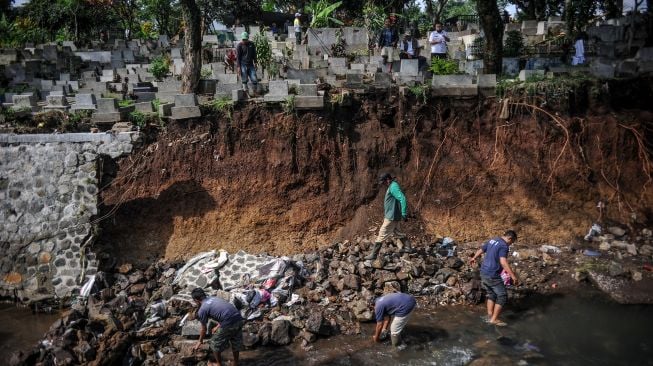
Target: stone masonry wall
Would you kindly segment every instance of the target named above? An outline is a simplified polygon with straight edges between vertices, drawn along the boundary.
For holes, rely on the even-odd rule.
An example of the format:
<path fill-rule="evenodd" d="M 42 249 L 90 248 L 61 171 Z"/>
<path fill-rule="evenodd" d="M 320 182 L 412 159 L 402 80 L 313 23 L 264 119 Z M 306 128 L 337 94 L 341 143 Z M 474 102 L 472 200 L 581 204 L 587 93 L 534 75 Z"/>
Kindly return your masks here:
<path fill-rule="evenodd" d="M 107 155 L 114 159 L 130 153 L 135 143 L 140 142 L 140 133 L 103 134 L 80 133 L 76 134 L 42 135 L 0 135 L 0 298 L 17 296 L 22 300 L 36 300 L 53 297 L 60 298 L 67 297 L 81 286 L 97 269 L 97 260 L 90 247 L 95 230 L 94 220 L 97 214 L 98 184 L 99 180 L 98 163 L 101 155 Z"/>

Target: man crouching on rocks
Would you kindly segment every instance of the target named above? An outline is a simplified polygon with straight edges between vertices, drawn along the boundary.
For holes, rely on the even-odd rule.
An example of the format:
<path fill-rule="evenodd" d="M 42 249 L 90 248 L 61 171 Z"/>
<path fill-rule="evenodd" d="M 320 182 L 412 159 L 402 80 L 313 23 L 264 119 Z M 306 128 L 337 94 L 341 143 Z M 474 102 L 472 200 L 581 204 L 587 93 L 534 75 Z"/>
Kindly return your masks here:
<path fill-rule="evenodd" d="M 507 300 L 507 294 L 505 285 L 501 275 L 502 270 L 505 270 L 512 279 L 513 285 L 517 285 L 518 281 L 507 260 L 509 246 L 517 241 L 517 235 L 515 231 L 511 230 L 507 230 L 501 237 L 494 238 L 484 243 L 477 251 L 472 258 L 470 262 L 472 266 L 476 264 L 476 259 L 484 253 L 486 254 L 480 268 L 481 279 L 481 283 L 487 294 L 487 317 L 486 321 L 491 324 L 499 326 L 504 326 L 507 324 L 497 319 L 500 313 Z"/>
<path fill-rule="evenodd" d="M 400 345 L 401 341 L 401 334 L 408 321 L 410 315 L 416 306 L 416 299 L 411 295 L 403 293 L 391 293 L 376 299 L 374 311 L 375 311 L 376 327 L 373 337 L 374 342 L 382 341 L 381 334 L 387 332 L 388 326 L 390 322 L 390 316 L 394 316 L 390 325 L 390 332 L 392 345 L 396 347 Z"/>
<path fill-rule="evenodd" d="M 219 366 L 223 366 L 221 353 L 231 345 L 233 355 L 233 361 L 232 365 L 237 366 L 239 358 L 239 352 L 242 348 L 243 342 L 242 334 L 243 320 L 239 311 L 230 303 L 222 299 L 215 297 L 208 297 L 202 288 L 195 288 L 191 294 L 192 298 L 200 307 L 197 313 L 198 320 L 201 324 L 200 334 L 198 342 L 193 349 L 195 350 L 199 349 L 203 341 L 207 331 L 207 325 L 209 318 L 219 323 L 212 330 L 212 335 L 209 342 L 210 348 Z"/>

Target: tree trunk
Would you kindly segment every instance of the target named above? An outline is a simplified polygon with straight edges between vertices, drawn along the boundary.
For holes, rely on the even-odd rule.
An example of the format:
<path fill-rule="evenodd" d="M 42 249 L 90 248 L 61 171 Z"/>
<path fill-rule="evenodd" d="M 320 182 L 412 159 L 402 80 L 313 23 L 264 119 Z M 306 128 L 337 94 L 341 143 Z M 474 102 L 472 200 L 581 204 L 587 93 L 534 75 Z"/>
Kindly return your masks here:
<path fill-rule="evenodd" d="M 195 93 L 198 87 L 201 71 L 201 43 L 202 39 L 201 32 L 201 12 L 194 0 L 180 0 L 182 15 L 185 24 L 184 45 L 184 67 L 182 73 L 182 80 L 181 93 Z"/>
<path fill-rule="evenodd" d="M 477 11 L 479 15 L 480 24 L 485 35 L 484 50 L 484 73 L 489 74 L 501 74 L 502 70 L 503 36 L 504 27 L 497 4 L 497 0 L 483 0 L 477 2 Z"/>

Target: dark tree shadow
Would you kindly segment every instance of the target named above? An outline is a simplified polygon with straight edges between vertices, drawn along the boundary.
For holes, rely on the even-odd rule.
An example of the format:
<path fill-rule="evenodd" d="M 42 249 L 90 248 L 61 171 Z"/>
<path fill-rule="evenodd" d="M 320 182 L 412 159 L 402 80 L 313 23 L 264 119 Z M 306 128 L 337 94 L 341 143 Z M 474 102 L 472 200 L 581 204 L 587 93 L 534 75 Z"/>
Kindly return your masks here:
<path fill-rule="evenodd" d="M 124 262 L 135 264 L 150 264 L 165 255 L 166 248 L 174 229 L 173 222 L 176 217 L 184 218 L 199 217 L 216 208 L 216 202 L 200 184 L 193 180 L 189 180 L 175 183 L 163 191 L 155 198 L 136 199 L 115 205 L 102 207 L 100 216 L 116 211 L 100 223 L 101 231 L 97 246 L 100 250 L 110 254 L 110 259 L 103 264 L 105 268 Z"/>

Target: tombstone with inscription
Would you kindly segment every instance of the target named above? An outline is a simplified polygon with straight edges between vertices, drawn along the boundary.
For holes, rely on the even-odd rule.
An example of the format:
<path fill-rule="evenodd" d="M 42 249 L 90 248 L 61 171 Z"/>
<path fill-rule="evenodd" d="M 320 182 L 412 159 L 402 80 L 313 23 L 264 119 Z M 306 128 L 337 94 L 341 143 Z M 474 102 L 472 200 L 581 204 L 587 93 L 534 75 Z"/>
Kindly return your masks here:
<path fill-rule="evenodd" d="M 91 94 L 77 94 L 75 97 L 75 103 L 71 107 L 70 111 L 75 112 L 81 110 L 96 110 L 96 100 L 95 95 Z"/>
<path fill-rule="evenodd" d="M 63 95 L 48 95 L 46 98 L 47 104 L 44 108 L 46 111 L 55 110 L 66 112 L 70 107 L 65 96 Z"/>

